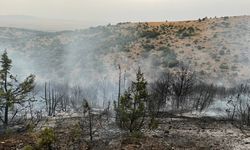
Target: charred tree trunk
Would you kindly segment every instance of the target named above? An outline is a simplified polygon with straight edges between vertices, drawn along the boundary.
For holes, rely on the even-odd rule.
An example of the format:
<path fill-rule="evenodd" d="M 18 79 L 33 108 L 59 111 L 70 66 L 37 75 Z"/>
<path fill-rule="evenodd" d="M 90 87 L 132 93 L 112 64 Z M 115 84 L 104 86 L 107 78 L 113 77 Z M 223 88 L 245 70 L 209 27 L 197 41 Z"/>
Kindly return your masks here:
<path fill-rule="evenodd" d="M 9 96 L 8 94 L 7 94 L 5 98 L 6 98 L 5 110 L 4 117 L 4 126 L 7 127 L 8 125 L 8 120 L 9 106 L 10 101 Z M 4 86 L 5 92 L 8 93 L 7 85 L 7 72 L 5 73 Z"/>
<path fill-rule="evenodd" d="M 45 81 L 45 86 L 44 87 L 45 92 L 44 95 L 45 93 L 44 97 L 45 95 L 44 99 L 45 97 L 46 109 L 47 113 L 48 111 L 48 105 L 47 92 L 47 83 Z"/>
<path fill-rule="evenodd" d="M 89 115 L 88 113 L 89 117 L 89 130 L 90 140 L 92 143 L 93 139 L 92 128 L 92 116 L 90 108 L 89 111 Z"/>
<path fill-rule="evenodd" d="M 4 126 L 7 127 L 8 125 L 8 116 L 9 108 L 8 104 L 9 106 L 8 101 L 5 106 L 4 120 Z"/>
<path fill-rule="evenodd" d="M 121 69 L 120 65 L 118 65 L 119 69 L 119 83 L 118 87 L 119 85 L 118 90 L 118 107 L 120 103 L 121 89 Z"/>

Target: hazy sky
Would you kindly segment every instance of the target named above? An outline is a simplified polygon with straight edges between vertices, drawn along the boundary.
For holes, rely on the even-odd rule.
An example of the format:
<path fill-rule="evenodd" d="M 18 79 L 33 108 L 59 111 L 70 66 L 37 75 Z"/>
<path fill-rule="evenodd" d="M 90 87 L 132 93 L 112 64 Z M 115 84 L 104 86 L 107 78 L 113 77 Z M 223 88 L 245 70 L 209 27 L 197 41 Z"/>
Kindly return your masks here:
<path fill-rule="evenodd" d="M 0 15 L 29 15 L 39 17 L 56 19 L 77 20 L 89 21 L 105 23 L 112 23 L 128 21 L 153 21 L 176 20 L 180 20 L 195 19 L 207 16 L 211 17 L 218 16 L 246 15 L 250 15 L 250 0 L 0 0 Z"/>

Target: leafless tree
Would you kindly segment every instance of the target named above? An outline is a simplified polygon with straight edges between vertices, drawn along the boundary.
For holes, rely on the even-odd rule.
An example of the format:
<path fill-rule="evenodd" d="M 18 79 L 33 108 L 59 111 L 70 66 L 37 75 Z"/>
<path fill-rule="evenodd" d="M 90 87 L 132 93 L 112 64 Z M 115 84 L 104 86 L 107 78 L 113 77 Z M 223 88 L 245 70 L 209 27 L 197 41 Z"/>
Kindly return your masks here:
<path fill-rule="evenodd" d="M 192 95 L 194 95 L 193 100 L 194 100 L 193 107 L 196 111 L 202 112 L 204 109 L 211 105 L 214 99 L 216 93 L 216 89 L 213 84 L 209 85 L 208 85 L 204 83 L 199 83 L 199 84 L 195 86 L 194 90 L 194 94 Z"/>
<path fill-rule="evenodd" d="M 181 106 L 183 110 L 183 108 L 186 103 L 186 102 L 191 94 L 192 93 L 195 82 L 194 73 L 186 68 L 184 67 L 182 67 L 182 68 L 175 72 L 174 72 L 173 76 L 174 76 L 172 84 L 174 100 L 174 104 L 177 110 L 178 110 Z"/>
<path fill-rule="evenodd" d="M 94 139 L 94 135 L 100 128 L 104 128 L 102 126 L 102 117 L 104 114 L 104 112 L 99 112 L 99 113 L 94 111 L 92 107 L 86 99 L 84 99 L 81 106 L 82 110 L 82 114 L 80 122 L 80 126 L 81 130 L 83 133 L 83 135 L 85 135 L 89 136 L 89 139 L 91 143 L 92 143 Z"/>
<path fill-rule="evenodd" d="M 162 74 L 159 79 L 158 79 L 154 82 L 150 84 L 150 93 L 149 104 L 149 109 L 156 112 L 156 114 L 159 113 L 160 109 L 165 107 L 166 105 L 166 101 L 170 100 L 171 96 L 172 80 L 172 76 L 169 72 Z"/>
<path fill-rule="evenodd" d="M 44 86 L 44 97 L 41 97 L 45 100 L 46 108 L 47 113 L 48 111 L 48 116 L 52 116 L 56 115 L 56 110 L 59 106 L 60 103 L 61 105 L 61 110 L 66 111 L 69 104 L 69 102 L 67 92 L 67 86 L 58 84 L 51 84 L 50 82 L 48 83 L 46 82 Z"/>
<path fill-rule="evenodd" d="M 83 90 L 79 85 L 75 85 L 77 86 L 72 87 L 70 91 L 71 91 L 70 96 L 70 102 L 73 109 L 78 112 L 80 108 L 79 107 L 82 102 L 84 97 L 83 94 Z"/>
<path fill-rule="evenodd" d="M 226 110 L 226 111 L 228 114 L 229 118 L 233 121 L 240 121 L 241 126 L 242 125 L 245 125 L 250 126 L 250 89 L 248 85 L 243 85 L 243 84 L 235 88 L 233 93 L 228 99 L 228 104 L 227 102 L 228 107 Z"/>

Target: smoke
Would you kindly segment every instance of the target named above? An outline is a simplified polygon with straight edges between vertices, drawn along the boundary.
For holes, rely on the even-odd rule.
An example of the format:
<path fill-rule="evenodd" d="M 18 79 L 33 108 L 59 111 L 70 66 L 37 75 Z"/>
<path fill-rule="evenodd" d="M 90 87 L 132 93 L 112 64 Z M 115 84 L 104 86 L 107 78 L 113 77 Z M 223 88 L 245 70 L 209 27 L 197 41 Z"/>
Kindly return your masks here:
<path fill-rule="evenodd" d="M 248 16 L 243 16 L 245 17 L 231 17 L 222 19 L 218 25 L 220 29 L 224 29 L 222 33 L 221 31 L 217 33 L 217 37 L 220 41 L 217 50 L 221 56 L 221 62 L 226 63 L 228 66 L 229 73 L 228 78 L 225 78 L 225 75 L 222 74 L 220 78 L 224 85 L 232 85 L 238 83 L 243 82 L 249 79 L 250 69 L 250 20 Z M 230 82 L 232 83 L 227 83 Z"/>
<path fill-rule="evenodd" d="M 167 67 L 163 67 L 162 63 L 169 57 L 159 52 L 142 52 L 138 49 L 138 55 L 126 50 L 140 38 L 137 33 L 136 24 L 130 23 L 126 24 L 110 25 L 104 27 L 100 26 L 83 30 L 56 32 L 43 32 L 27 30 L 6 28 L 0 28 L 1 53 L 6 48 L 10 57 L 13 61 L 13 72 L 18 75 L 18 79 L 22 80 L 31 73 L 36 75 L 36 81 L 39 86 L 45 82 L 52 81 L 58 83 L 67 83 L 71 87 L 78 85 L 86 89 L 92 88 L 94 92 L 90 92 L 100 105 L 109 101 L 117 100 L 119 70 L 117 65 L 121 65 L 122 77 L 122 90 L 124 91 L 129 85 L 130 81 L 135 79 L 135 74 L 139 66 L 149 82 L 155 79 L 160 72 L 166 71 Z M 227 72 L 218 72 L 213 73 L 211 79 L 218 84 L 229 85 L 235 83 L 232 81 L 238 82 L 249 79 L 250 69 L 250 21 L 249 17 L 233 17 L 228 19 L 222 19 L 218 22 L 215 20 L 216 24 L 209 24 L 208 28 L 203 34 L 211 39 L 203 43 L 212 45 L 212 51 L 216 56 L 220 56 L 220 62 L 214 62 L 217 64 L 224 63 L 228 64 L 229 68 Z M 217 70 L 219 65 L 214 65 Z M 220 50 L 224 53 L 219 54 Z M 213 30 L 212 26 L 217 29 Z M 135 50 L 137 48 L 135 43 Z"/>
<path fill-rule="evenodd" d="M 97 32 L 100 32 L 100 36 L 104 35 L 102 29 L 90 29 L 89 31 L 94 33 L 83 33 L 87 31 L 54 32 L 56 33 L 44 32 L 40 32 L 27 30 L 4 28 L 0 28 L 5 34 L 1 35 L 5 37 L 0 39 L 1 42 L 6 44 L 1 45 L 1 54 L 6 49 L 13 63 L 12 73 L 17 76 L 18 81 L 22 80 L 30 74 L 35 74 L 37 86 L 42 90 L 42 85 L 46 82 L 52 82 L 60 84 L 67 84 L 71 87 L 78 86 L 89 92 L 86 94 L 91 100 L 89 101 L 96 101 L 102 106 L 103 104 L 117 99 L 118 79 L 118 75 L 119 71 L 116 64 L 112 65 L 105 63 L 101 57 L 103 52 L 108 51 L 108 49 L 100 49 L 106 44 L 102 37 L 93 35 Z M 41 90 L 40 95 L 43 94 Z"/>

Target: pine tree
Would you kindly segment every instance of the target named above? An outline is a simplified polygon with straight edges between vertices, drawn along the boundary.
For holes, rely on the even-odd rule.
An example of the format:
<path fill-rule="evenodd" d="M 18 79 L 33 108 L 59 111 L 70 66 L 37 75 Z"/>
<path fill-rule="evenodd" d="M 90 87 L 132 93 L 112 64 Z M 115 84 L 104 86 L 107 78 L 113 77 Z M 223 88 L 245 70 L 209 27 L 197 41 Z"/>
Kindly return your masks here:
<path fill-rule="evenodd" d="M 136 81 L 132 83 L 131 87 L 122 95 L 120 99 L 120 103 L 117 110 L 121 123 L 121 127 L 127 129 L 131 132 L 138 131 L 140 131 L 144 124 L 144 122 L 146 111 L 146 104 L 148 97 L 147 87 L 147 83 L 144 78 L 143 74 L 139 67 L 136 77 Z"/>
<path fill-rule="evenodd" d="M 10 71 L 12 66 L 12 61 L 8 56 L 6 50 L 1 56 L 1 62 L 0 60 L 1 65 L 0 76 L 0 105 L 1 105 L 0 109 L 4 117 L 0 116 L 1 120 L 6 127 L 8 126 L 9 120 L 9 113 L 10 109 L 14 108 L 14 105 L 17 104 L 21 105 L 25 103 L 26 102 L 28 98 L 28 94 L 34 89 L 35 85 L 34 83 L 35 77 L 34 75 L 29 75 L 23 82 L 19 83 L 17 79 L 12 75 Z M 11 117 L 14 118 L 14 116 Z"/>

